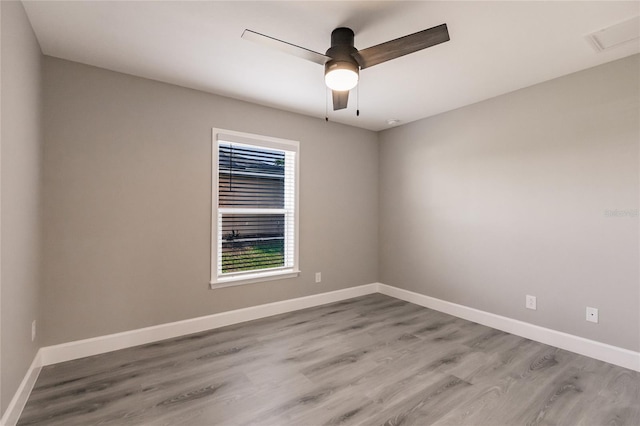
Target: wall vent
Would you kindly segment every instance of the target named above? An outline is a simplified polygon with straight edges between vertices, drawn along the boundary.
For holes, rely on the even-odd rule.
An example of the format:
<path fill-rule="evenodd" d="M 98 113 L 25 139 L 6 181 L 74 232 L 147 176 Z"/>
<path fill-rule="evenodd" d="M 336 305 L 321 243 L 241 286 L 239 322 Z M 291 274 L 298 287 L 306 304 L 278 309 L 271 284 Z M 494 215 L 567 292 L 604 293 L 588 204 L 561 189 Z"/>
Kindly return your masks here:
<path fill-rule="evenodd" d="M 615 47 L 631 42 L 640 40 L 640 16 L 636 16 L 636 17 L 629 19 L 587 35 L 586 37 L 594 49 L 598 52 L 606 51 Z"/>

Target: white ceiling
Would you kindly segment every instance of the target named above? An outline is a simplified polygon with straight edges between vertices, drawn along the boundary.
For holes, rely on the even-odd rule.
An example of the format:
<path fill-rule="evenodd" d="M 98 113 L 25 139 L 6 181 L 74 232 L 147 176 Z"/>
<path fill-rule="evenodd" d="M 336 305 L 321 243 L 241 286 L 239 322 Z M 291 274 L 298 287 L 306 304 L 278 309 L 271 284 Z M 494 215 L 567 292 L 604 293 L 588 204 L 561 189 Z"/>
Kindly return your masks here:
<path fill-rule="evenodd" d="M 348 26 L 356 32 L 355 45 L 361 49 L 443 23 L 448 25 L 451 41 L 362 71 L 359 92 L 360 117 L 356 117 L 356 90 L 352 91 L 348 109 L 335 112 L 329 107 L 329 120 L 374 130 L 388 128 L 387 119 L 399 119 L 404 123 L 443 112 L 639 52 L 640 46 L 637 40 L 598 54 L 585 39 L 585 35 L 640 14 L 640 1 L 560 2 L 556 1 L 512 2 L 406 1 L 369 2 L 355 1 L 284 1 L 280 2 L 208 1 L 25 1 L 25 7 L 44 54 L 309 115 L 323 119 L 328 98 L 323 79 L 323 67 L 239 38 L 246 28 L 323 53 L 329 48 L 331 30 L 339 26 Z"/>

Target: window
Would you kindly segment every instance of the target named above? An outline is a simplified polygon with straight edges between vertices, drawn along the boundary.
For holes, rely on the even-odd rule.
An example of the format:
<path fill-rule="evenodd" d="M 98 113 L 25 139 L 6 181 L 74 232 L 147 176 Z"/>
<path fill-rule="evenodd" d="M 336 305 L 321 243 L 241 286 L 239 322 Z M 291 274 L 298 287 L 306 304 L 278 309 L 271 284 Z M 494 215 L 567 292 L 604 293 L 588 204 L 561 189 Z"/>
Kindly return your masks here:
<path fill-rule="evenodd" d="M 298 276 L 298 142 L 217 129 L 213 129 L 212 168 L 213 205 L 212 212 L 212 270 L 211 287 L 214 288 Z"/>

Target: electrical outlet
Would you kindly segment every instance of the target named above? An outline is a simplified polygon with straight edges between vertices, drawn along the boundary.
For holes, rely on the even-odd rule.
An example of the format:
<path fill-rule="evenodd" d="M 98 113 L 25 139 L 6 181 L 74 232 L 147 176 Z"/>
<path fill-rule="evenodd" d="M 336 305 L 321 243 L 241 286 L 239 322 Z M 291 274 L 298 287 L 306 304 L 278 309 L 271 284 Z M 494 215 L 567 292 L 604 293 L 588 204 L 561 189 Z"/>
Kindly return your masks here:
<path fill-rule="evenodd" d="M 586 307 L 586 321 L 592 322 L 594 323 L 598 323 L 598 309 L 596 308 L 590 307 Z"/>
<path fill-rule="evenodd" d="M 525 305 L 527 309 L 537 310 L 537 300 L 535 296 L 530 295 L 526 295 L 526 303 Z"/>
<path fill-rule="evenodd" d="M 31 330 L 31 337 L 32 343 L 35 339 L 36 335 L 36 320 L 34 320 L 32 321 Z"/>
<path fill-rule="evenodd" d="M 315 275 L 315 281 L 316 283 L 320 283 L 321 281 L 321 272 L 316 272 Z"/>

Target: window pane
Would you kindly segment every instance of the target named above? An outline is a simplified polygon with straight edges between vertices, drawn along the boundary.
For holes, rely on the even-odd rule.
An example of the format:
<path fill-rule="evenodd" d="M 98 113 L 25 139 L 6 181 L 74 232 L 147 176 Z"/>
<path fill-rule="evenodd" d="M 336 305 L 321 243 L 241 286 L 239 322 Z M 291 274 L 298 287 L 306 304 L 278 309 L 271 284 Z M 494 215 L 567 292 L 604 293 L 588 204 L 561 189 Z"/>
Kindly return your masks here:
<path fill-rule="evenodd" d="M 283 208 L 285 203 L 285 153 L 281 151 L 275 151 L 257 147 L 248 147 L 240 145 L 220 143 L 219 148 L 219 185 L 218 190 L 220 207 L 257 208 Z"/>
<path fill-rule="evenodd" d="M 222 273 L 234 272 L 283 267 L 285 263 L 285 214 L 223 214 L 221 223 L 222 237 L 222 254 L 221 259 Z"/>

